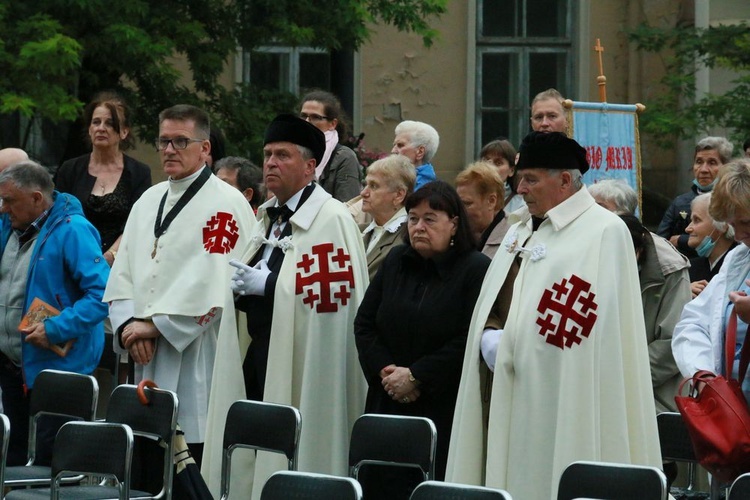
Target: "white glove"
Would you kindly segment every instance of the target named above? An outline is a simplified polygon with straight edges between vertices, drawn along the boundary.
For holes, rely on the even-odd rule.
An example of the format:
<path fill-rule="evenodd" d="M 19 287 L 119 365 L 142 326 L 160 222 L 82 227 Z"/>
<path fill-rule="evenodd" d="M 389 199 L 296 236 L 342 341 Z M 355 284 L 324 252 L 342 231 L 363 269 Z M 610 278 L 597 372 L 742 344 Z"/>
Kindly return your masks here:
<path fill-rule="evenodd" d="M 490 371 L 494 372 L 497 354 L 497 349 L 504 330 L 487 328 L 483 332 L 481 340 L 481 353 L 485 362 L 489 366 Z"/>
<path fill-rule="evenodd" d="M 264 296 L 266 282 L 271 272 L 265 260 L 260 260 L 253 268 L 235 259 L 231 259 L 228 264 L 238 269 L 231 279 L 231 288 L 233 292 L 242 295 L 251 295 Z"/>

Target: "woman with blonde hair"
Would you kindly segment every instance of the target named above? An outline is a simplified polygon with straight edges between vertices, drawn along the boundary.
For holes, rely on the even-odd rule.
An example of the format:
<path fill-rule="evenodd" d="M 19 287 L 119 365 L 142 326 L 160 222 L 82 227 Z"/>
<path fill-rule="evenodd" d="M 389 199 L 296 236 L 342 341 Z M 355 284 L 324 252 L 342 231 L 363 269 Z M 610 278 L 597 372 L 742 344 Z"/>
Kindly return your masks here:
<path fill-rule="evenodd" d="M 491 258 L 495 255 L 509 227 L 504 209 L 504 184 L 496 168 L 488 162 L 477 162 L 469 165 L 456 177 L 456 189 L 465 207 L 472 232 L 478 243 L 477 248 L 483 253 Z"/>
<path fill-rule="evenodd" d="M 720 270 L 697 297 L 686 305 L 673 334 L 672 350 L 679 369 L 684 377 L 691 377 L 700 370 L 707 370 L 715 374 L 731 375 L 736 379 L 738 375 L 740 348 L 750 322 L 750 244 L 750 159 L 738 159 L 724 165 L 720 170 L 708 211 L 713 219 L 727 222 L 735 230 L 735 240 L 740 244 L 728 253 Z M 727 323 L 732 312 L 738 314 L 734 369 L 732 374 L 724 373 L 723 355 Z M 740 381 L 746 398 L 750 398 L 750 379 Z"/>
<path fill-rule="evenodd" d="M 400 155 L 393 155 L 374 162 L 368 169 L 364 188 L 361 192 L 363 212 L 370 214 L 373 218 L 372 222 L 362 227 L 370 280 L 372 281 L 380 265 L 392 248 L 401 244 L 406 234 L 406 224 L 407 216 L 404 206 L 406 196 L 413 191 L 416 180 L 416 170 L 407 157 Z"/>
<path fill-rule="evenodd" d="M 734 239 L 734 229 L 729 224 L 713 219 L 709 212 L 709 205 L 712 197 L 712 193 L 705 193 L 696 197 L 691 204 L 691 221 L 685 231 L 689 235 L 688 246 L 696 250 L 697 257 L 690 259 L 689 273 L 693 298 L 700 294 L 711 279 L 720 271 L 727 253 L 737 245 Z"/>

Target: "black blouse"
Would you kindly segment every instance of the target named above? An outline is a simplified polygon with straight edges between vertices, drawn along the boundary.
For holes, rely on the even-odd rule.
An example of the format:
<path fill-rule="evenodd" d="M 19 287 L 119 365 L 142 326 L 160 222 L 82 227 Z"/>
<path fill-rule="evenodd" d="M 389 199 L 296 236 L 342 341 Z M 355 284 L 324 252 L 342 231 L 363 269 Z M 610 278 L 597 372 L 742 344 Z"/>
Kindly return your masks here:
<path fill-rule="evenodd" d="M 63 163 L 55 174 L 55 188 L 59 191 L 74 195 L 82 204 L 85 216 L 99 232 L 102 245 L 102 252 L 106 252 L 113 243 L 122 233 L 128 216 L 133 205 L 137 200 L 151 185 L 151 171 L 148 166 L 124 154 L 124 166 L 122 174 L 114 191 L 103 196 L 92 195 L 92 191 L 96 182 L 96 177 L 89 174 L 88 170 L 91 154 L 86 154 Z"/>

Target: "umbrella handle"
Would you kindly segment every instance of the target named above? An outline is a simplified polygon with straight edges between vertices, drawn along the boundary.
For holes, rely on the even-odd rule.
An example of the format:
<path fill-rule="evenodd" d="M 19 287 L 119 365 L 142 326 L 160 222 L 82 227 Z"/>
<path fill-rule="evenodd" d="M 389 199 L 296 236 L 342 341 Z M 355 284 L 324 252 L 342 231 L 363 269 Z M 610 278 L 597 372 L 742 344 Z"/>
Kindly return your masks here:
<path fill-rule="evenodd" d="M 139 400 L 142 405 L 148 405 L 150 402 L 148 397 L 145 393 L 145 387 L 152 388 L 158 388 L 157 384 L 153 381 L 148 379 L 144 379 L 138 384 L 137 389 L 137 395 Z"/>

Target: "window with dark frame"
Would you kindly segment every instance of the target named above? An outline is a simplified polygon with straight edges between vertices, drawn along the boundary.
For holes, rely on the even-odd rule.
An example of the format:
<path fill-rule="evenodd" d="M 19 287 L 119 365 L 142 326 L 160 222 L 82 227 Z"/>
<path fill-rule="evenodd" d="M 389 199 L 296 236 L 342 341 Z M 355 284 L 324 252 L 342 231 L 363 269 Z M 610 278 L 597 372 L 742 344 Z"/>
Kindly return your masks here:
<path fill-rule="evenodd" d="M 475 153 L 479 151 L 484 144 L 499 137 L 507 137 L 516 147 L 530 130 L 529 118 L 531 101 L 536 94 L 551 87 L 558 89 L 566 97 L 572 88 L 573 66 L 572 54 L 573 44 L 571 33 L 574 5 L 570 0 L 477 0 L 476 67 L 476 114 Z"/>

